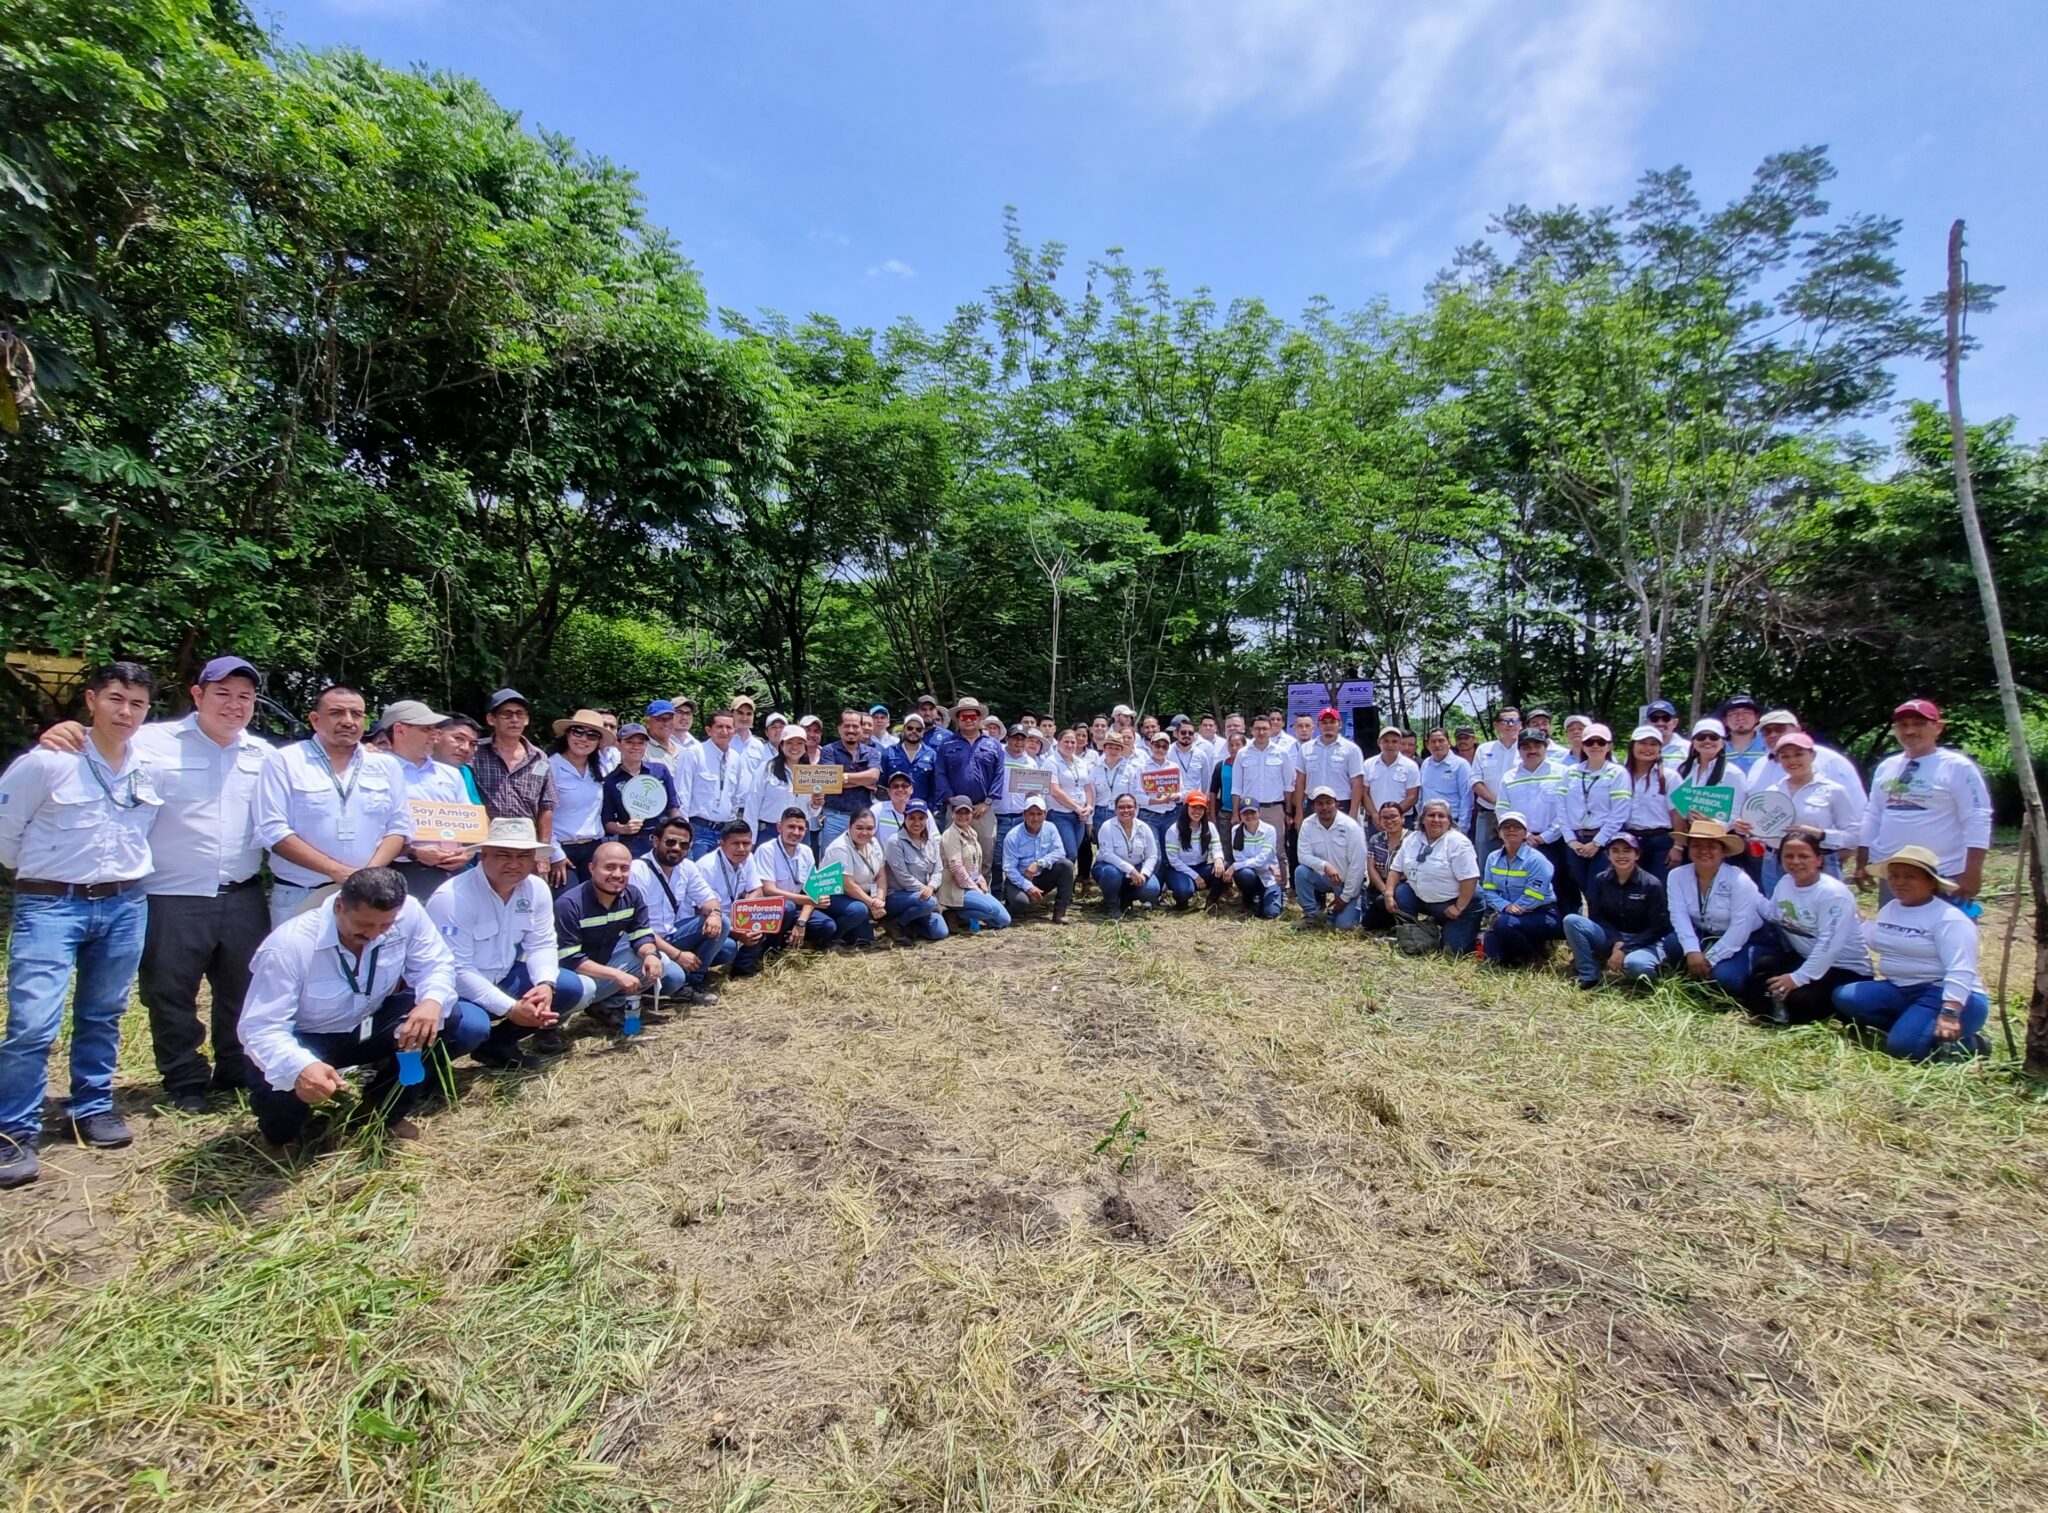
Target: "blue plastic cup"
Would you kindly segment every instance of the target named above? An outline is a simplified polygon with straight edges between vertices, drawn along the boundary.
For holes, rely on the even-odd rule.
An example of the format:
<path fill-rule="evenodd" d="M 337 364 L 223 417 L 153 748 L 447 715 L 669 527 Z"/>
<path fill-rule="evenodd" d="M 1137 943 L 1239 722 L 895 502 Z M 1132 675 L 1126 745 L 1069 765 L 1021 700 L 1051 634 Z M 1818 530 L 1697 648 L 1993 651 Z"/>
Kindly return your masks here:
<path fill-rule="evenodd" d="M 424 1082 L 425 1074 L 422 1052 L 416 1050 L 400 1050 L 397 1055 L 398 1079 L 401 1085 L 414 1086 Z"/>
<path fill-rule="evenodd" d="M 637 999 L 626 1010 L 623 1020 L 623 1033 L 629 1037 L 636 1036 L 642 1032 L 642 1014 Z"/>

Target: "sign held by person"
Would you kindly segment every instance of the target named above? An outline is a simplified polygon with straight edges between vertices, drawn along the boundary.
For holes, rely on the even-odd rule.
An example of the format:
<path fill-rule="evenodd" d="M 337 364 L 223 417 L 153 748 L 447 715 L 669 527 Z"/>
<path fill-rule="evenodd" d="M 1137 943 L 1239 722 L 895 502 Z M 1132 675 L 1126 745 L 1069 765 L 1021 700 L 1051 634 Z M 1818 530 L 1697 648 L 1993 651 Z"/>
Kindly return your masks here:
<path fill-rule="evenodd" d="M 804 883 L 803 890 L 810 898 L 822 902 L 840 894 L 844 891 L 844 865 L 836 862 L 830 865 L 813 870 Z"/>
<path fill-rule="evenodd" d="M 838 764 L 798 763 L 790 766 L 791 779 L 790 784 L 792 792 L 808 796 L 837 795 L 844 791 L 844 767 Z"/>
<path fill-rule="evenodd" d="M 489 818 L 483 805 L 420 799 L 408 801 L 417 841 L 439 844 L 480 845 L 489 834 Z"/>
<path fill-rule="evenodd" d="M 735 922 L 741 926 L 767 934 L 781 933 L 784 917 L 784 903 L 778 899 L 750 899 L 737 900 L 733 906 Z"/>

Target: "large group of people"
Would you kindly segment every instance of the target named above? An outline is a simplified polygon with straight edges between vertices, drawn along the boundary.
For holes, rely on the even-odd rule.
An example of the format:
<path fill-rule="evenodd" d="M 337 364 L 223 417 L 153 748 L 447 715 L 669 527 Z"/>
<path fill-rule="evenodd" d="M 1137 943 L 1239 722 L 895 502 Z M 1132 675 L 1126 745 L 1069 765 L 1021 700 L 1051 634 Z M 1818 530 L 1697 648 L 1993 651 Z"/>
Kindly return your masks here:
<path fill-rule="evenodd" d="M 156 680 L 132 661 L 95 669 L 84 686 L 85 721 L 57 724 L 0 776 L 0 863 L 14 872 L 6 1035 L 0 1039 L 0 1187 L 35 1179 L 51 1050 L 71 997 L 69 1133 L 96 1148 L 130 1143 L 112 1095 L 120 1022 L 138 982 L 166 1103 L 188 1113 L 245 1095 L 265 1138 L 289 1145 L 335 1100 L 402 1140 L 420 1133 L 408 1114 L 462 1056 L 512 1072 L 563 1054 L 572 1015 L 626 1036 L 793 951 L 910 947 L 1037 919 L 1065 927 L 1091 894 L 1109 920 L 1135 909 L 1231 909 L 1268 922 L 1297 907 L 1297 927 L 1386 934 L 1409 953 L 1477 954 L 1504 971 L 1544 962 L 1561 942 L 1581 988 L 1681 977 L 1781 1024 L 1832 1015 L 1880 1029 L 1892 1054 L 1916 1058 L 1984 1049 L 1975 909 L 1992 822 L 1986 785 L 1970 758 L 1941 744 L 1940 710 L 1913 698 L 1893 716 L 1899 751 L 1862 776 L 1791 714 L 1737 695 L 1681 737 L 1675 707 L 1654 701 L 1619 753 L 1607 723 L 1503 707 L 1486 742 L 1473 729 L 1380 730 L 1368 757 L 1335 709 L 1159 719 L 1125 705 L 1070 726 L 1027 710 L 1008 723 L 971 696 L 841 711 L 834 730 L 735 698 L 703 719 L 690 698 L 654 698 L 633 718 L 584 707 L 551 722 L 552 748 L 536 745 L 531 702 L 510 687 L 492 694 L 478 719 L 399 699 L 371 723 L 362 693 L 335 683 L 312 702 L 309 737 L 276 746 L 250 733 L 262 680 L 248 660 L 223 655 L 199 672 L 185 717 L 149 724 Z M 1879 888 L 1876 918 L 1863 919 L 1850 885 Z"/>

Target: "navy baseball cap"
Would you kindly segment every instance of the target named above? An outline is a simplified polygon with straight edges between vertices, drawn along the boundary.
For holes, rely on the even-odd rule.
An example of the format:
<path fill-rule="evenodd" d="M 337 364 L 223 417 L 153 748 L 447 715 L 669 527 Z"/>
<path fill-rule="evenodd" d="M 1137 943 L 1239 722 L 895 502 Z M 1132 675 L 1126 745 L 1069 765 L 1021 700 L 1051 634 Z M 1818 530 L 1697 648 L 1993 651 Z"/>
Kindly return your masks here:
<path fill-rule="evenodd" d="M 1647 717 L 1655 716 L 1661 714 L 1675 719 L 1677 715 L 1675 705 L 1665 700 L 1658 700 L 1650 703 L 1647 707 L 1645 712 Z"/>
<path fill-rule="evenodd" d="M 487 712 L 494 712 L 507 703 L 517 702 L 530 708 L 530 701 L 517 690 L 509 687 L 499 689 L 491 695 L 487 705 Z"/>
<path fill-rule="evenodd" d="M 205 686 L 238 674 L 245 675 L 253 681 L 259 690 L 263 685 L 262 677 L 254 666 L 243 658 L 231 655 L 225 655 L 212 659 L 204 665 L 197 680 L 199 685 Z"/>
<path fill-rule="evenodd" d="M 629 738 L 640 737 L 645 738 L 650 734 L 644 725 L 637 722 L 629 722 L 620 729 L 618 738 L 622 741 Z"/>
<path fill-rule="evenodd" d="M 930 806 L 921 800 L 912 800 L 905 807 L 905 814 L 915 813 L 928 815 L 931 811 Z"/>

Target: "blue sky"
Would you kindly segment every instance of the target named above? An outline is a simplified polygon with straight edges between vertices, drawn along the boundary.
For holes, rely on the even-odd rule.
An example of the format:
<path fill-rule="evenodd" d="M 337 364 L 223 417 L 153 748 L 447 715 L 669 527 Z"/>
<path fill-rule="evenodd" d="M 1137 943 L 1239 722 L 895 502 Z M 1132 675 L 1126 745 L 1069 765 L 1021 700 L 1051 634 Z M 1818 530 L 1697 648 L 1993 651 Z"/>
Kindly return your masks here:
<path fill-rule="evenodd" d="M 1176 288 L 1259 296 L 1289 316 L 1318 293 L 1349 309 L 1377 298 L 1415 309 L 1428 277 L 1504 203 L 1618 202 L 1644 167 L 1688 164 L 1710 205 L 1734 196 L 1766 153 L 1825 142 L 1838 169 L 1833 206 L 1897 216 L 1912 290 L 1939 289 L 1949 220 L 1967 219 L 1974 275 L 2009 287 L 1998 310 L 1972 322 L 1984 346 L 1964 371 L 1972 418 L 2016 412 L 2023 437 L 2048 435 L 2048 293 L 2037 248 L 2048 228 L 2038 78 L 2048 57 L 2048 5 L 2035 0 L 1774 0 L 894 0 L 672 0 L 290 0 L 263 11 L 293 44 L 354 44 L 391 65 L 424 63 L 473 75 L 527 119 L 637 171 L 651 208 L 701 270 L 714 304 L 883 325 L 902 313 L 935 323 L 1001 273 L 1001 207 L 1016 203 L 1028 238 L 1064 241 L 1077 262 L 1116 244 L 1140 267 L 1163 266 Z M 1932 365 L 1901 372 L 1901 394 L 1939 396 Z"/>

